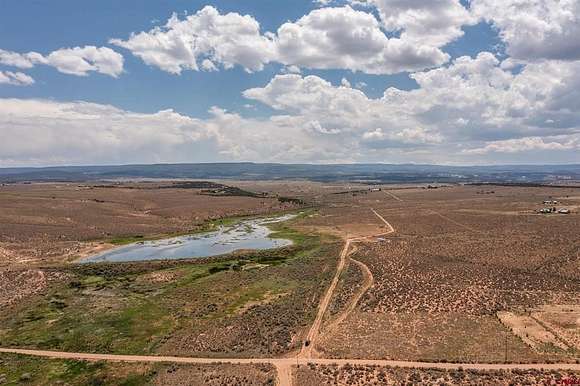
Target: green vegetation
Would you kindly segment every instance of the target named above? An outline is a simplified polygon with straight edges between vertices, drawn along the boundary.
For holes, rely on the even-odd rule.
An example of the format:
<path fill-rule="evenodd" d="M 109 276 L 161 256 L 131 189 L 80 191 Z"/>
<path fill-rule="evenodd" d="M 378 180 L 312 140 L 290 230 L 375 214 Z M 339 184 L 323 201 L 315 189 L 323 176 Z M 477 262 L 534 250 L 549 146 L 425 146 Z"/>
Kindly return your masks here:
<path fill-rule="evenodd" d="M 207 221 L 188 232 L 171 233 L 151 235 L 146 236 L 142 235 L 128 235 L 106 240 L 109 243 L 120 246 L 145 241 L 149 241 L 182 236 L 202 233 L 214 231 L 221 227 L 227 227 L 235 225 L 242 221 L 258 218 L 264 216 L 233 216 Z M 306 213 L 311 213 L 313 209 L 309 209 L 299 212 L 293 211 L 299 213 L 299 217 Z M 274 217 L 288 213 L 287 211 L 283 213 L 272 214 L 270 217 Z"/>
<path fill-rule="evenodd" d="M 145 240 L 145 237 L 142 235 L 133 235 L 135 236 L 120 237 L 112 239 L 109 241 L 111 244 L 118 245 L 123 245 L 130 244 Z"/>
<path fill-rule="evenodd" d="M 290 347 L 293 335 L 314 316 L 316 302 L 309 301 L 313 296 L 313 292 L 322 291 L 331 270 L 323 271 L 319 265 L 335 261 L 337 247 L 332 238 L 315 234 L 301 234 L 285 223 L 272 224 L 277 236 L 294 240 L 293 246 L 271 250 L 242 252 L 217 258 L 129 263 L 106 263 L 73 265 L 55 268 L 65 274 L 68 279 L 50 287 L 46 294 L 16 307 L 14 311 L 0 317 L 0 345 L 83 352 L 103 352 L 125 354 L 149 354 L 157 352 L 184 353 L 179 337 L 204 334 L 211 337 L 215 329 L 244 327 L 249 318 L 257 329 L 262 323 L 273 335 L 270 340 L 252 344 L 263 352 L 282 352 Z M 223 350 L 242 351 L 240 342 L 219 343 Z M 214 344 L 202 342 L 186 349 L 196 352 Z M 266 333 L 257 331 L 251 339 L 262 339 Z M 232 333 L 232 339 L 247 340 Z"/>
<path fill-rule="evenodd" d="M 0 354 L 0 385 L 19 385 L 23 384 L 46 385 L 64 384 L 72 386 L 100 385 L 133 386 L 142 385 L 148 383 L 155 373 L 151 366 L 122 364 L 120 363 L 90 362 L 71 360 L 65 360 L 49 359 L 10 354 Z"/>

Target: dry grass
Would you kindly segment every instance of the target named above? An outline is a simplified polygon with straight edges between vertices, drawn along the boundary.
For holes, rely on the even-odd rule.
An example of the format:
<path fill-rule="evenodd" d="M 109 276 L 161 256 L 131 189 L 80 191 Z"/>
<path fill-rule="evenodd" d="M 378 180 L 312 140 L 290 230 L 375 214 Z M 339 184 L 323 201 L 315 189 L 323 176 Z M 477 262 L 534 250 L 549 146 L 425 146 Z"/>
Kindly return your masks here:
<path fill-rule="evenodd" d="M 432 369 L 411 369 L 352 365 L 338 366 L 329 366 L 309 364 L 294 369 L 296 384 L 303 386 L 336 385 L 341 386 L 388 385 L 474 385 L 482 386 L 501 385 L 568 384 L 563 382 L 577 380 L 580 374 L 563 371 L 521 371 L 517 370 L 509 371 L 442 370 Z"/>
<path fill-rule="evenodd" d="M 213 364 L 209 365 L 179 365 L 167 366 L 159 371 L 151 382 L 152 385 L 163 386 L 169 385 L 178 386 L 191 386 L 195 385 L 204 386 L 272 386 L 276 385 L 276 371 L 274 367 L 270 365 L 234 365 Z"/>
<path fill-rule="evenodd" d="M 508 334 L 508 361 L 575 360 L 575 350 L 562 350 L 554 346 L 532 349 L 498 320 L 496 312 L 530 309 L 552 305 L 578 304 L 580 300 L 580 241 L 577 231 L 580 227 L 580 214 L 539 216 L 533 211 L 541 206 L 544 199 L 558 196 L 564 207 L 578 204 L 577 189 L 519 188 L 494 188 L 496 193 L 483 195 L 474 187 L 456 187 L 432 190 L 412 189 L 392 191 L 400 201 L 381 191 L 350 198 L 357 200 L 353 205 L 364 218 L 364 207 L 373 207 L 395 227 L 396 233 L 379 242 L 360 245 L 354 257 L 368 266 L 374 277 L 375 282 L 358 304 L 358 310 L 343 322 L 339 329 L 323 338 L 319 350 L 332 357 L 381 358 L 438 361 L 502 362 L 505 358 L 505 335 Z M 570 314 L 554 317 L 561 322 L 550 323 L 551 313 L 538 313 L 538 318 L 560 338 L 570 341 L 578 339 L 578 326 Z M 349 211 L 329 206 L 327 212 L 344 213 L 349 216 Z M 346 276 L 343 286 L 349 287 Z"/>

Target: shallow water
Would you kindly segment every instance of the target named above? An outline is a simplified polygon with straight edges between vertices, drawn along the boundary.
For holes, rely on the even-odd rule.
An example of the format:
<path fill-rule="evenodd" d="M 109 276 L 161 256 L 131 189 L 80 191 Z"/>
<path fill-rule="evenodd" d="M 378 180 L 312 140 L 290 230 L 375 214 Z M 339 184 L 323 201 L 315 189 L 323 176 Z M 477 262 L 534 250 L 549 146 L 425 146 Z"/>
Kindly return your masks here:
<path fill-rule="evenodd" d="M 290 240 L 267 237 L 273 232 L 267 226 L 267 224 L 285 221 L 295 217 L 295 215 L 286 215 L 281 217 L 246 220 L 230 227 L 221 227 L 216 231 L 206 233 L 176 237 L 158 240 L 140 242 L 120 247 L 83 259 L 81 263 L 143 261 L 165 259 L 180 259 L 215 256 L 229 253 L 243 249 L 251 249 L 255 250 L 277 248 L 293 244 Z"/>

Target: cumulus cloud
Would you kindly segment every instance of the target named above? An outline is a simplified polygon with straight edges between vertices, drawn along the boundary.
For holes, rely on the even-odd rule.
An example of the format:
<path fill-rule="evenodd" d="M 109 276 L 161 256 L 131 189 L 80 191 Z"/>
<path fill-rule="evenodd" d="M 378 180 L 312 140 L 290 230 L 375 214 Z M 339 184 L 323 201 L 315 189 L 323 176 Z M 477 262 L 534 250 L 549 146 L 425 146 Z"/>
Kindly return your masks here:
<path fill-rule="evenodd" d="M 329 82 L 317 76 L 303 76 L 296 74 L 276 75 L 265 87 L 244 90 L 243 94 L 246 98 L 259 101 L 275 109 L 301 114 L 322 115 L 329 112 L 361 115 L 365 114 L 365 110 L 359 110 L 360 106 L 365 108 L 370 101 L 361 91 L 347 87 L 335 87 Z"/>
<path fill-rule="evenodd" d="M 8 51 L 0 49 L 0 64 L 25 69 L 33 68 L 35 64 L 40 63 L 44 61 L 44 57 L 40 54 L 36 52 L 31 52 L 22 54 L 20 53 Z"/>
<path fill-rule="evenodd" d="M 498 29 L 501 38 L 507 46 L 507 53 L 514 58 L 527 61 L 542 59 L 573 60 L 580 59 L 580 0 L 472 0 L 471 7 L 474 15 L 489 22 Z"/>
<path fill-rule="evenodd" d="M 347 142 L 356 144 L 350 150 L 360 150 L 362 146 L 378 149 L 386 149 L 404 145 L 408 147 L 430 146 L 449 149 L 449 159 L 457 154 L 480 154 L 461 150 L 481 148 L 481 143 L 514 140 L 529 137 L 544 138 L 558 134 L 560 143 L 565 143 L 580 130 L 580 94 L 580 62 L 551 61 L 526 65 L 517 75 L 502 67 L 502 62 L 491 53 L 484 52 L 475 57 L 459 57 L 450 66 L 411 74 L 420 88 L 408 91 L 388 87 L 381 98 L 371 99 L 363 93 L 344 84 L 336 86 L 318 77 L 289 74 L 276 76 L 264 87 L 249 89 L 243 93 L 246 98 L 262 102 L 284 114 L 316 121 L 323 127 L 341 129 L 341 137 Z M 551 150 L 561 150 L 556 145 Z"/>
<path fill-rule="evenodd" d="M 221 14 L 213 6 L 207 6 L 196 13 L 188 16 L 183 20 L 174 14 L 165 25 L 146 32 L 133 33 L 127 40 L 112 38 L 111 43 L 129 50 L 148 64 L 177 75 L 184 70 L 213 70 L 219 66 L 227 69 L 239 64 L 248 71 L 260 71 L 266 63 L 275 62 L 288 66 L 295 73 L 297 67 L 317 69 L 343 69 L 374 74 L 386 74 L 423 69 L 440 65 L 448 61 L 449 56 L 439 48 L 440 44 L 433 44 L 415 39 L 389 37 L 384 33 L 378 20 L 371 13 L 355 10 L 349 6 L 316 9 L 294 22 L 287 22 L 280 26 L 276 33 L 261 32 L 259 23 L 252 16 L 233 13 Z"/>
<path fill-rule="evenodd" d="M 164 26 L 155 28 L 147 32 L 132 34 L 127 40 L 117 39 L 112 39 L 110 43 L 127 49 L 147 63 L 170 73 L 179 74 L 183 70 L 199 70 L 201 65 L 202 69 L 215 69 L 219 65 L 229 69 L 235 65 L 240 65 L 250 71 L 257 71 L 262 69 L 264 64 L 270 61 L 274 57 L 275 47 L 272 38 L 268 35 L 261 35 L 259 23 L 252 17 L 248 15 L 243 16 L 236 13 L 221 14 L 213 6 L 206 6 L 195 14 L 187 16 L 183 21 L 175 13 Z"/>
<path fill-rule="evenodd" d="M 482 53 L 474 57 L 459 57 L 446 67 L 413 73 L 419 88 L 411 90 L 387 88 L 381 98 L 371 98 L 345 82 L 335 85 L 315 75 L 277 74 L 264 86 L 245 90 L 243 94 L 249 103 L 260 102 L 276 110 L 272 116 L 261 118 L 249 118 L 214 106 L 207 119 L 198 119 L 168 110 L 152 114 L 142 114 L 93 103 L 6 99 L 0 99 L 0 131 L 5 139 L 0 145 L 1 165 L 36 163 L 168 162 L 232 160 L 286 162 L 445 162 L 468 163 L 472 160 L 487 162 L 501 157 L 506 161 L 525 154 L 545 154 L 549 162 L 564 153 L 567 160 L 580 162 L 580 108 L 578 94 L 580 82 L 580 61 L 547 61 L 525 65 L 521 71 L 514 73 L 503 66 L 503 62 L 490 53 Z"/>
<path fill-rule="evenodd" d="M 85 47 L 64 48 L 54 51 L 45 56 L 36 52 L 20 53 L 2 50 L 0 48 L 0 64 L 27 69 L 39 64 L 52 66 L 62 73 L 80 76 L 86 76 L 90 72 L 97 72 L 114 77 L 118 77 L 123 71 L 123 67 L 124 59 L 122 55 L 107 47 L 83 46 Z"/>
<path fill-rule="evenodd" d="M 392 132 L 387 132 L 380 128 L 370 131 L 365 132 L 362 138 L 374 146 L 384 146 L 385 144 L 394 146 L 403 145 L 440 144 L 444 138 L 437 132 L 430 132 L 420 127 L 415 128 L 407 128 L 400 131 Z"/>
<path fill-rule="evenodd" d="M 85 76 L 92 71 L 107 75 L 114 77 L 118 77 L 123 71 L 123 66 L 124 60 L 122 55 L 107 47 L 84 46 L 86 47 L 80 47 L 60 49 L 52 52 L 47 56 L 44 64 L 52 66 L 62 73 L 80 76 Z"/>
<path fill-rule="evenodd" d="M 313 11 L 296 21 L 283 24 L 277 31 L 276 43 L 278 51 L 278 62 L 316 69 L 345 69 L 373 74 L 389 74 L 438 66 L 446 62 L 450 57 L 435 46 L 399 38 L 388 38 L 381 29 L 378 21 L 371 13 L 355 10 L 348 6 L 337 8 L 324 8 Z"/>
<path fill-rule="evenodd" d="M 354 0 L 354 4 L 372 6 L 377 8 L 384 28 L 390 31 L 399 31 L 401 39 L 418 44 L 426 44 L 437 47 L 441 47 L 463 35 L 462 26 L 476 23 L 477 19 L 470 14 L 469 10 L 462 6 L 459 0 Z"/>
<path fill-rule="evenodd" d="M 4 84 L 20 86 L 26 86 L 30 85 L 34 83 L 34 79 L 28 75 L 21 72 L 0 71 L 0 84 Z"/>
<path fill-rule="evenodd" d="M 331 128 L 323 127 L 319 121 L 317 120 L 313 120 L 315 121 L 311 121 L 307 122 L 306 126 L 306 130 L 316 134 L 322 134 L 326 135 L 328 134 L 333 135 L 342 133 L 341 132 L 341 130 L 336 128 Z"/>
<path fill-rule="evenodd" d="M 529 137 L 499 141 L 488 142 L 484 147 L 465 150 L 464 153 L 471 154 L 504 153 L 514 153 L 538 150 L 580 150 L 580 136 L 569 136 L 562 142 L 546 139 L 539 137 Z"/>
<path fill-rule="evenodd" d="M 152 114 L 143 114 L 126 111 L 111 106 L 84 102 L 70 102 L 66 103 L 42 100 L 0 99 L 0 131 L 5 140 L 0 142 L 0 164 L 7 165 L 14 163 L 40 163 L 44 164 L 77 163 L 152 162 L 174 158 L 179 161 L 180 149 L 182 154 L 192 150 L 188 145 L 198 144 L 207 139 L 209 135 L 198 121 L 189 117 L 167 110 Z"/>

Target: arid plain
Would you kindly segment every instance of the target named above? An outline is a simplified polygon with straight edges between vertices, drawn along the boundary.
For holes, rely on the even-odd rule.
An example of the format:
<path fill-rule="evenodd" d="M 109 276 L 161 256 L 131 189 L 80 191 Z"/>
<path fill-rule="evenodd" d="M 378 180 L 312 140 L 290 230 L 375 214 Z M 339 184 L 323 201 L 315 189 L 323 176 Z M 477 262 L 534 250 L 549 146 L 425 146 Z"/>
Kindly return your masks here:
<path fill-rule="evenodd" d="M 43 358 L 7 352 L 0 355 L 0 381 L 9 384 L 160 384 L 303 385 L 336 384 L 533 384 L 578 379 L 580 353 L 580 189 L 550 187 L 383 185 L 297 181 L 218 181 L 209 185 L 171 181 L 145 181 L 137 182 L 69 184 L 5 184 L 0 191 L 0 348 L 38 350 Z M 79 264 L 75 261 L 96 252 L 137 241 L 210 230 L 245 216 L 260 216 L 288 212 L 299 214 L 295 219 L 272 226 L 276 236 L 294 240 L 294 245 L 275 250 L 243 251 L 216 258 L 108 264 Z M 570 209 L 571 214 L 538 214 L 546 200 L 557 201 L 556 207 Z M 112 357 L 88 361 L 76 353 L 108 354 Z M 172 357 L 191 358 L 181 364 Z M 61 357 L 46 352 L 70 353 Z M 146 358 L 167 358 L 161 362 Z"/>

